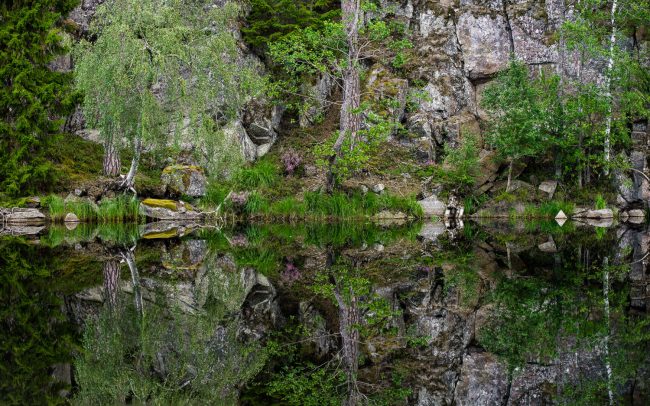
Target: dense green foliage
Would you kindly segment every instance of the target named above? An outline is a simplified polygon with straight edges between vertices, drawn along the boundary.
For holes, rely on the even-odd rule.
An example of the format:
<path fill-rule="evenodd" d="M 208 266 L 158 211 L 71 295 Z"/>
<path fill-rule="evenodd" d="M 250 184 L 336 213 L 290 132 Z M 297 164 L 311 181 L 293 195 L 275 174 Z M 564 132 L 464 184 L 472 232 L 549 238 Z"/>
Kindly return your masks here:
<path fill-rule="evenodd" d="M 358 193 L 349 195 L 342 192 L 336 192 L 329 194 L 318 192 L 306 192 L 302 200 L 292 197 L 288 197 L 271 202 L 262 195 L 255 193 L 250 195 L 244 209 L 245 213 L 254 217 L 259 216 L 277 220 L 287 220 L 358 219 L 376 215 L 383 211 L 389 211 L 393 213 L 401 213 L 412 218 L 422 218 L 422 209 L 414 197 L 400 197 L 387 194 L 377 195 L 373 193 L 362 195 Z"/>
<path fill-rule="evenodd" d="M 528 66 L 521 62 L 512 61 L 508 69 L 498 77 L 496 82 L 486 90 L 483 100 L 483 106 L 492 114 L 491 128 L 487 141 L 501 154 L 510 161 L 518 160 L 526 156 L 531 156 L 545 150 L 547 137 L 542 128 L 546 118 L 541 113 L 539 102 L 541 88 L 535 86 L 529 79 Z"/>
<path fill-rule="evenodd" d="M 59 142 L 63 120 L 74 108 L 75 98 L 71 88 L 71 74 L 52 71 L 48 65 L 67 50 L 62 29 L 63 17 L 77 4 L 78 0 L 17 0 L 0 4 L 0 80 L 2 84 L 0 91 L 0 194 L 12 196 L 31 193 L 40 188 L 47 188 L 55 177 L 52 164 L 47 158 L 48 147 Z"/>
<path fill-rule="evenodd" d="M 553 73 L 542 70 L 533 75 L 522 61 L 513 60 L 510 65 L 486 91 L 482 106 L 490 113 L 488 141 L 502 156 L 511 161 L 530 156 L 537 163 L 553 160 L 558 178 L 582 186 L 591 182 L 593 178 L 606 175 L 613 169 L 621 169 L 629 165 L 624 156 L 618 156 L 630 143 L 633 122 L 647 120 L 650 103 L 650 79 L 646 65 L 648 49 L 637 43 L 628 48 L 623 39 L 631 36 L 650 23 L 650 7 L 647 2 L 621 1 L 615 15 L 615 26 L 611 26 L 610 4 L 599 0 L 589 0 L 576 5 L 576 18 L 566 21 L 561 31 L 563 42 L 561 52 L 575 51 L 580 60 L 577 75 L 568 75 L 568 68 L 561 66 Z M 588 73 L 589 65 L 595 58 L 610 62 L 601 80 Z M 610 42 L 613 30 L 615 41 Z"/>
<path fill-rule="evenodd" d="M 250 0 L 251 9 L 246 19 L 247 25 L 242 30 L 244 40 L 256 49 L 262 51 L 266 51 L 270 43 L 276 42 L 292 32 L 308 27 L 320 27 L 325 22 L 333 20 L 340 12 L 337 0 Z"/>
<path fill-rule="evenodd" d="M 64 404 L 64 400 L 56 395 L 59 389 L 70 389 L 64 382 L 56 382 L 50 374 L 50 368 L 57 363 L 64 363 L 70 360 L 73 349 L 73 335 L 71 326 L 66 322 L 61 310 L 63 305 L 61 297 L 51 286 L 54 275 L 51 255 L 46 255 L 43 249 L 23 241 L 0 239 L 0 330 L 0 351 L 2 358 L 0 365 L 0 403 L 10 405 L 35 404 Z"/>
<path fill-rule="evenodd" d="M 213 403 L 227 405 L 236 404 L 237 388 L 255 375 L 266 359 L 257 343 L 246 344 L 239 342 L 236 336 L 236 323 L 223 321 L 224 310 L 234 310 L 241 304 L 236 301 L 235 291 L 226 291 L 220 287 L 229 275 L 218 275 L 216 270 L 209 275 L 210 284 L 207 308 L 198 315 L 186 314 L 172 303 L 162 306 L 154 304 L 145 310 L 144 316 L 139 316 L 130 302 L 132 298 L 120 295 L 117 309 L 104 308 L 98 320 L 89 322 L 85 329 L 83 343 L 83 352 L 76 358 L 75 363 L 79 388 L 75 401 L 81 404 L 102 404 L 129 399 L 140 402 L 144 401 L 161 404 Z M 243 287 L 241 283 L 225 284 L 241 291 Z M 224 299 L 235 308 L 222 309 L 226 305 L 218 300 Z M 230 278 L 233 283 L 239 278 Z M 214 296 L 221 293 L 223 297 Z"/>

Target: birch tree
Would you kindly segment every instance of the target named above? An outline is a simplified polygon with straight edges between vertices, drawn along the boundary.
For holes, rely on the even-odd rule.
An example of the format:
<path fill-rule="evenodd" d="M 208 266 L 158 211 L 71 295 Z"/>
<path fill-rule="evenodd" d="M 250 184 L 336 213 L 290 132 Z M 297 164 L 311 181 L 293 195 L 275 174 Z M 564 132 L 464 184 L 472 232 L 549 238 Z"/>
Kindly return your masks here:
<path fill-rule="evenodd" d="M 234 117 L 254 92 L 261 87 L 255 66 L 241 57 L 236 39 L 233 34 L 233 26 L 239 15 L 239 7 L 232 2 L 217 6 L 206 0 L 110 0 L 99 7 L 91 32 L 94 42 L 82 41 L 77 48 L 75 73 L 77 86 L 84 94 L 83 110 L 89 125 L 99 129 L 104 143 L 104 174 L 115 177 L 120 171 L 119 149 L 128 145 L 133 150 L 130 168 L 120 185 L 126 189 L 133 189 L 135 177 L 143 148 L 153 149 L 167 145 L 169 138 L 189 137 L 197 143 L 209 143 L 225 137 L 220 128 Z"/>
<path fill-rule="evenodd" d="M 612 76 L 614 69 L 614 56 L 616 41 L 616 18 L 617 0 L 612 0 L 610 20 L 611 18 L 611 33 L 609 41 L 609 54 L 605 88 L 606 97 L 609 101 L 608 113 L 607 113 L 605 133 L 604 148 L 604 158 L 607 166 L 610 161 L 611 150 L 610 139 L 611 135 L 612 119 L 613 106 L 611 85 L 612 81 Z M 608 173 L 609 169 L 606 165 L 605 169 L 605 173 Z"/>

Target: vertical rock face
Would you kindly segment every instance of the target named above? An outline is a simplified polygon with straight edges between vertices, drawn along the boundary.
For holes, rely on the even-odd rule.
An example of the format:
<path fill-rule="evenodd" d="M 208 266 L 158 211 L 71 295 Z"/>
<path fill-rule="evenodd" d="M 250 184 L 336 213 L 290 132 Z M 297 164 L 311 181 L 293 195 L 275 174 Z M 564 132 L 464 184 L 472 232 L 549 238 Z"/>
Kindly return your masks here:
<path fill-rule="evenodd" d="M 491 77 L 507 66 L 510 52 L 510 45 L 508 33 L 508 22 L 503 15 L 476 15 L 471 13 L 461 13 L 456 24 L 457 37 L 463 57 L 464 73 L 471 80 Z"/>
<path fill-rule="evenodd" d="M 505 367 L 497 361 L 496 357 L 488 353 L 468 353 L 463 358 L 463 363 L 460 378 L 455 389 L 455 404 L 460 406 L 469 405 L 497 405 L 502 404 L 507 394 L 507 372 Z"/>

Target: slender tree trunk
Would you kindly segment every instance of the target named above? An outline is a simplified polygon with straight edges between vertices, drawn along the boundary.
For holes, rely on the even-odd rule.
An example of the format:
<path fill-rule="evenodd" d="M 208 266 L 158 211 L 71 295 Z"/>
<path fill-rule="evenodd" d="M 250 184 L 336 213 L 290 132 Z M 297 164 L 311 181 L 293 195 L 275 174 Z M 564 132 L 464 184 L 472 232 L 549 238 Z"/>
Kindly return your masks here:
<path fill-rule="evenodd" d="M 104 145 L 103 170 L 105 176 L 115 177 L 119 176 L 121 168 L 121 164 L 120 159 L 119 152 L 113 140 L 113 136 L 109 138 L 104 141 Z"/>
<path fill-rule="evenodd" d="M 342 353 L 347 382 L 348 392 L 346 400 L 344 400 L 343 405 L 348 406 L 358 406 L 361 396 L 357 383 L 358 364 L 359 352 L 359 326 L 361 319 L 360 313 L 357 302 L 357 298 L 350 288 L 349 294 L 350 298 L 349 302 L 344 299 L 344 295 L 341 291 L 342 288 L 336 280 L 334 291 L 339 310 L 340 333 L 342 338 Z"/>
<path fill-rule="evenodd" d="M 614 51 L 616 39 L 616 18 L 615 20 L 617 5 L 617 0 L 613 0 L 611 10 L 611 23 L 612 27 L 611 32 L 609 48 L 609 56 L 607 74 L 605 86 L 606 96 L 609 102 L 606 123 L 604 146 L 604 156 L 606 164 L 605 170 L 605 174 L 609 173 L 608 165 L 610 161 L 611 149 L 611 130 L 612 124 L 613 104 L 611 86 L 611 76 L 613 75 L 614 61 Z"/>
<path fill-rule="evenodd" d="M 583 171 L 582 164 L 579 165 L 578 176 L 578 185 L 579 189 L 582 189 L 583 185 Z M 582 133 L 579 136 L 579 150 L 582 151 L 583 137 Z M 580 159 L 579 157 L 579 162 L 582 161 L 581 157 Z"/>
<path fill-rule="evenodd" d="M 140 287 L 140 280 L 138 271 L 137 267 L 133 253 L 135 246 L 131 249 L 126 249 L 121 252 L 122 256 L 129 268 L 131 275 L 133 287 L 134 295 L 134 299 L 136 310 L 141 317 L 143 314 L 143 306 L 142 295 Z"/>
<path fill-rule="evenodd" d="M 563 99 L 564 91 L 565 74 L 566 44 L 564 35 L 564 31 L 562 28 L 566 18 L 566 8 L 564 0 L 560 0 L 560 13 L 558 23 L 560 30 L 559 53 L 559 62 L 557 66 L 557 73 L 559 77 L 558 93 L 557 94 L 558 102 L 562 111 L 562 116 L 564 116 L 564 107 L 562 103 Z M 556 148 L 555 173 L 556 180 L 561 180 L 562 174 L 562 156 L 560 148 Z M 564 124 L 563 119 L 558 130 L 558 137 L 564 137 Z"/>
<path fill-rule="evenodd" d="M 104 289 L 104 294 L 106 302 L 111 310 L 115 309 L 118 302 L 118 298 L 120 275 L 120 262 L 114 259 L 112 259 L 105 262 L 103 267 Z"/>
<path fill-rule="evenodd" d="M 604 315 L 606 325 L 606 329 L 603 346 L 604 346 L 606 372 L 607 376 L 607 386 L 609 405 L 614 405 L 614 399 L 612 383 L 612 374 L 613 374 L 610 357 L 610 347 L 609 343 L 610 339 L 610 312 L 609 289 L 609 262 L 607 256 L 603 262 L 604 267 L 603 282 Z"/>
<path fill-rule="evenodd" d="M 506 192 L 509 192 L 510 190 L 512 174 L 513 165 L 513 161 L 512 157 L 509 161 L 508 175 L 506 188 Z"/>
<path fill-rule="evenodd" d="M 340 126 L 339 135 L 333 147 L 333 154 L 330 158 L 328 171 L 326 188 L 329 194 L 333 191 L 335 179 L 334 167 L 341 155 L 343 145 L 348 138 L 351 150 L 353 150 L 357 141 L 358 132 L 361 127 L 361 118 L 359 110 L 360 104 L 360 79 L 358 67 L 359 61 L 359 42 L 358 38 L 360 15 L 360 0 L 341 0 L 342 19 L 345 28 L 348 51 L 347 65 L 343 73 L 343 97 L 340 118 Z"/>
<path fill-rule="evenodd" d="M 134 184 L 139 162 L 141 156 L 142 144 L 141 138 L 137 137 L 134 141 L 134 153 L 131 164 L 130 169 L 123 183 L 123 187 L 132 190 L 135 194 Z"/>

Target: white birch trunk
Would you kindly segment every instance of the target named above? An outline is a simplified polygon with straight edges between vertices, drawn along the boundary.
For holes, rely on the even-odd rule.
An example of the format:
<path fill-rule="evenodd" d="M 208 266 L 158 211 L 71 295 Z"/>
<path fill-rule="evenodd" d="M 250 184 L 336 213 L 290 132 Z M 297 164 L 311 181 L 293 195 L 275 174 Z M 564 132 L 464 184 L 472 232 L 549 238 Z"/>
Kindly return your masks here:
<path fill-rule="evenodd" d="M 132 159 L 130 168 L 122 185 L 122 186 L 136 194 L 135 187 L 134 189 L 135 176 L 137 172 L 138 167 L 141 154 L 142 146 L 142 142 L 140 137 L 137 137 L 134 141 L 134 154 Z"/>
<path fill-rule="evenodd" d="M 614 405 L 614 398 L 612 384 L 612 368 L 611 364 L 609 343 L 610 339 L 610 313 L 609 290 L 609 277 L 608 260 L 607 256 L 604 260 L 603 288 L 604 310 L 604 314 L 606 326 L 606 334 L 604 340 L 604 345 L 605 365 L 607 377 L 607 386 L 609 405 Z"/>
<path fill-rule="evenodd" d="M 143 314 L 143 304 L 142 295 L 140 287 L 140 280 L 138 271 L 133 252 L 135 249 L 135 245 L 133 248 L 125 250 L 121 253 L 123 258 L 127 264 L 130 271 L 132 280 L 134 295 L 135 306 L 138 313 L 142 318 Z"/>
<path fill-rule="evenodd" d="M 609 103 L 606 124 L 604 145 L 605 163 L 609 164 L 611 157 L 611 132 L 612 124 L 613 104 L 611 86 L 614 64 L 614 50 L 616 38 L 616 18 L 617 0 L 613 0 L 611 10 L 611 23 L 612 27 L 610 39 L 609 55 L 606 81 L 605 85 L 606 95 Z M 609 168 L 607 166 L 604 173 L 609 174 Z"/>

